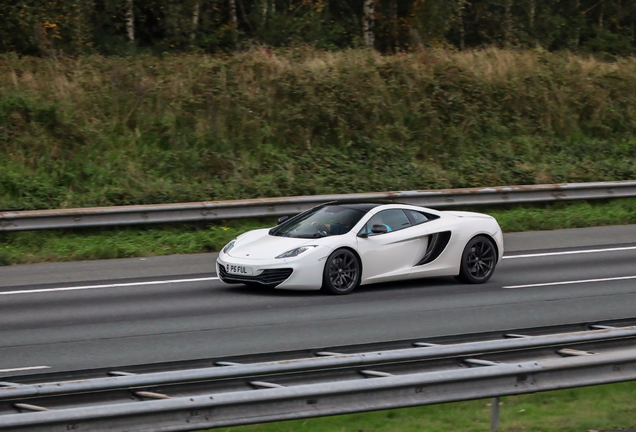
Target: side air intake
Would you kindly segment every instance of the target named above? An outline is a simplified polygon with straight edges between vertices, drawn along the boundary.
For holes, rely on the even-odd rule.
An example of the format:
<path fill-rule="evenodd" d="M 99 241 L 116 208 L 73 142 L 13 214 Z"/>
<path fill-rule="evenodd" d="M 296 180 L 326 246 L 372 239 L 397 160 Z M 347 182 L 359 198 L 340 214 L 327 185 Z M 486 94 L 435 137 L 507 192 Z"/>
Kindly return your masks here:
<path fill-rule="evenodd" d="M 415 266 L 423 265 L 427 264 L 433 261 L 439 257 L 449 243 L 451 236 L 451 231 L 445 231 L 443 232 L 435 233 L 430 235 L 428 244 L 426 252 L 424 256 Z"/>

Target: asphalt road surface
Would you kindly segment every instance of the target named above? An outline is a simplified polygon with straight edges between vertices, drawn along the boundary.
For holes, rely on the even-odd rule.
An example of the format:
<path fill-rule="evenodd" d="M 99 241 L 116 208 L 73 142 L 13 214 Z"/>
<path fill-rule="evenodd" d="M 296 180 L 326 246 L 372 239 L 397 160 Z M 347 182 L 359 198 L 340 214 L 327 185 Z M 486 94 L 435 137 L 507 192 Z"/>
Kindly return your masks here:
<path fill-rule="evenodd" d="M 296 292 L 246 288 L 242 285 L 228 286 L 219 281 L 214 272 L 215 254 L 0 267 L 0 376 L 109 367 L 341 345 L 624 318 L 636 316 L 636 225 L 511 234 L 506 236 L 506 255 L 490 281 L 483 285 L 462 285 L 450 277 L 364 286 L 347 296 L 330 296 L 315 292 Z"/>

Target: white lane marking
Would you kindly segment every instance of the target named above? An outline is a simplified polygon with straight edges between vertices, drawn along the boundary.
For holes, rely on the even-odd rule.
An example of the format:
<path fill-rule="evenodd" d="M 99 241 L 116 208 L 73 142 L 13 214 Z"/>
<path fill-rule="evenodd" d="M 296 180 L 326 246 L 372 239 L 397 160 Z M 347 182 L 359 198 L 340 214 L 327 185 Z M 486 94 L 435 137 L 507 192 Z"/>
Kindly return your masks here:
<path fill-rule="evenodd" d="M 591 253 L 610 252 L 617 251 L 636 250 L 636 245 L 631 247 L 623 247 L 603 249 L 598 249 L 580 250 L 561 252 L 540 253 L 534 254 L 515 255 L 509 256 L 504 256 L 503 259 L 531 258 L 536 257 L 554 256 L 563 255 L 578 254 Z"/>
<path fill-rule="evenodd" d="M 140 286 L 149 285 L 170 284 L 194 282 L 217 280 L 220 279 L 217 277 L 209 277 L 205 278 L 201 278 L 183 279 L 158 281 L 137 282 L 129 283 L 108 284 L 102 285 L 83 286 L 71 287 L 64 287 L 43 289 L 23 290 L 0 292 L 0 295 L 15 295 L 22 294 L 45 293 L 50 292 L 73 291 L 78 290 L 99 289 L 123 287 Z"/>
<path fill-rule="evenodd" d="M 571 281 L 552 282 L 522 285 L 510 286 L 505 286 L 501 288 L 510 289 L 536 287 L 551 286 L 560 285 L 575 284 L 584 283 L 601 282 L 623 280 L 636 279 L 636 276 L 625 276 L 623 277 L 617 277 L 596 279 L 592 279 Z"/>
<path fill-rule="evenodd" d="M 36 366 L 32 367 L 24 367 L 20 368 L 4 369 L 0 369 L 0 373 L 11 372 L 19 371 L 34 370 L 45 369 L 52 368 L 49 366 Z"/>

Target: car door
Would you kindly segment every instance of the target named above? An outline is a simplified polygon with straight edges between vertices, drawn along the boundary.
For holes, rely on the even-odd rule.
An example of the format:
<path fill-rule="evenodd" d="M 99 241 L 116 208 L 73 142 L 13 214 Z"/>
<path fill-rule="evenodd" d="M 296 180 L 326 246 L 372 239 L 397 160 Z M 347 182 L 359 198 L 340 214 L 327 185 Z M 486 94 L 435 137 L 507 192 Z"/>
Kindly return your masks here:
<path fill-rule="evenodd" d="M 414 233 L 411 222 L 402 209 L 390 209 L 379 212 L 370 218 L 360 232 L 361 236 L 357 236 L 358 251 L 363 264 L 362 283 L 386 281 L 403 278 L 409 274 L 421 247 L 426 247 L 426 236 L 413 239 Z M 387 227 L 387 233 L 371 233 L 372 225 L 383 225 Z"/>

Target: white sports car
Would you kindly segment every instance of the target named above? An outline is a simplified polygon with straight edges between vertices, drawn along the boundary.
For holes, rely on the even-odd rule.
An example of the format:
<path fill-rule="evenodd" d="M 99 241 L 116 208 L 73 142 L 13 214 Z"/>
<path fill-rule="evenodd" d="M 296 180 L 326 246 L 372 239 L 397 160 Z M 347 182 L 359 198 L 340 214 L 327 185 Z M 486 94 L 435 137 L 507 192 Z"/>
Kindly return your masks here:
<path fill-rule="evenodd" d="M 222 249 L 217 260 L 217 272 L 222 282 L 300 290 L 322 290 L 335 294 L 347 294 L 359 285 L 432 276 L 454 276 L 461 281 L 471 283 L 484 283 L 491 277 L 504 251 L 502 231 L 494 217 L 477 213 L 453 211 L 440 211 L 411 205 L 391 204 L 332 202 L 320 205 L 290 218 L 283 216 L 276 227 L 249 231 L 235 238 Z"/>

